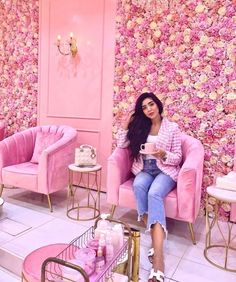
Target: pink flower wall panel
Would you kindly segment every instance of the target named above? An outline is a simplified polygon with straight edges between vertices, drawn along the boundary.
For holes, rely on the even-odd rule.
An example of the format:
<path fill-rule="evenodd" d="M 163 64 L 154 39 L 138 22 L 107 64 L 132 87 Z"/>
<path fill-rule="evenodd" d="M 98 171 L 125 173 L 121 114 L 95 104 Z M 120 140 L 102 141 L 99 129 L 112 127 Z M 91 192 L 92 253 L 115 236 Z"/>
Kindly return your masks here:
<path fill-rule="evenodd" d="M 35 125 L 37 116 L 38 60 L 38 0 L 33 0 L 29 1 L 0 1 L 0 21 L 1 25 L 0 30 L 0 110 L 2 117 L 7 121 L 7 130 L 6 134 L 10 135 L 15 132 Z"/>
<path fill-rule="evenodd" d="M 117 26 L 116 37 L 116 55 L 114 93 L 114 121 L 113 132 L 115 136 L 125 114 L 131 110 L 138 95 L 145 91 L 152 91 L 163 101 L 165 108 L 165 114 L 171 119 L 177 122 L 183 130 L 201 140 L 205 148 L 204 183 L 202 194 L 204 198 L 205 192 L 205 187 L 212 183 L 215 172 L 226 173 L 232 169 L 233 165 L 234 144 L 236 120 L 236 71 L 235 67 L 236 47 L 236 2 L 227 0 L 205 1 L 194 0 L 188 1 L 177 0 L 165 2 L 169 5 L 158 6 L 162 1 L 152 1 L 157 3 L 157 7 L 148 7 L 148 1 L 138 1 L 134 0 L 126 1 L 119 0 L 116 19 Z M 229 210 L 221 210 L 221 217 L 227 217 Z M 203 198 L 202 207 L 205 207 Z"/>

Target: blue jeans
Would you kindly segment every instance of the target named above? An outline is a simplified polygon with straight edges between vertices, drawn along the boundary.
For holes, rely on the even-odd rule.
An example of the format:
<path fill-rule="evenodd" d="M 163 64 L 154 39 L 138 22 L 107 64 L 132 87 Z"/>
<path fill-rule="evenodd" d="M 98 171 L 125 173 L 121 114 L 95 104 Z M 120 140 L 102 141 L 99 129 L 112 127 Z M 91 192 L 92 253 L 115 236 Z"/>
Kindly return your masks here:
<path fill-rule="evenodd" d="M 165 174 L 157 167 L 155 159 L 151 159 L 147 160 L 144 160 L 144 167 L 142 171 L 136 175 L 134 180 L 133 187 L 136 199 L 139 218 L 146 214 L 148 215 L 147 226 L 149 231 L 153 224 L 158 223 L 162 226 L 167 235 L 166 224 L 166 219 L 164 205 L 164 199 L 171 190 L 176 187 L 176 182 L 169 176 Z"/>

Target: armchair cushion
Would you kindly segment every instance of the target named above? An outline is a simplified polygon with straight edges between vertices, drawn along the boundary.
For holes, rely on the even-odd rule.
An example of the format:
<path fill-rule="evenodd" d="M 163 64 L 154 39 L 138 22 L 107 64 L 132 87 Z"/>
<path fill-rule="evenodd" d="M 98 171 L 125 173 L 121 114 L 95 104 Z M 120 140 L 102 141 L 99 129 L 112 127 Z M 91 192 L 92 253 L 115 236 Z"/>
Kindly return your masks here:
<path fill-rule="evenodd" d="M 53 144 L 61 138 L 61 134 L 57 134 L 48 132 L 43 132 L 39 131 L 36 135 L 35 145 L 33 155 L 31 159 L 32 164 L 33 163 L 37 163 L 39 162 L 39 158 L 43 151 L 51 145 Z"/>
<path fill-rule="evenodd" d="M 3 168 L 2 171 L 2 176 L 5 180 L 4 184 L 7 185 L 11 186 L 18 187 L 20 186 L 32 191 L 36 191 L 38 190 L 37 186 L 38 180 L 38 165 L 30 162 L 24 162 L 26 163 L 22 163 L 9 166 Z M 21 176 L 24 175 L 24 177 Z"/>

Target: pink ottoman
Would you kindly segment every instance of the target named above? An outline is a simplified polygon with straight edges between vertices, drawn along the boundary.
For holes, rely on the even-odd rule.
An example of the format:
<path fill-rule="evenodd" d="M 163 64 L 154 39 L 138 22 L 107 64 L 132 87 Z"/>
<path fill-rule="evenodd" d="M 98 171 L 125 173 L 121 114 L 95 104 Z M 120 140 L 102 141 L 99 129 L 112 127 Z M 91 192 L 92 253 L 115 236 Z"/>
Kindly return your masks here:
<path fill-rule="evenodd" d="M 24 260 L 22 270 L 22 281 L 25 282 L 40 282 L 41 280 L 41 267 L 43 262 L 49 257 L 54 257 L 56 256 L 68 246 L 68 244 L 63 243 L 59 243 L 57 244 L 53 244 L 41 247 L 28 254 Z"/>

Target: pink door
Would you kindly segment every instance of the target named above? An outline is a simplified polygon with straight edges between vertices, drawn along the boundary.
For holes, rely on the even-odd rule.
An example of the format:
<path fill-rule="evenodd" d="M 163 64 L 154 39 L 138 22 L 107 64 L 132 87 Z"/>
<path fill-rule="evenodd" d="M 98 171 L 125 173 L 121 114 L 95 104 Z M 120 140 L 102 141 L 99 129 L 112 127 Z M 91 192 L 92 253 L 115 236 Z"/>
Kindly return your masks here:
<path fill-rule="evenodd" d="M 112 136 L 112 121 L 114 58 L 115 34 L 115 19 L 116 1 L 112 0 L 82 0 L 78 1 L 70 0 L 40 0 L 40 31 L 39 66 L 39 85 L 38 118 L 38 124 L 63 124 L 70 125 L 77 129 L 78 133 L 78 144 L 91 144 L 97 148 L 98 156 L 98 161 L 102 166 L 102 184 L 103 190 L 105 189 L 106 169 L 106 161 L 111 152 Z M 60 54 L 57 48 L 57 36 L 61 36 L 62 51 L 67 52 L 71 31 L 77 42 L 78 52 L 75 57 Z"/>

